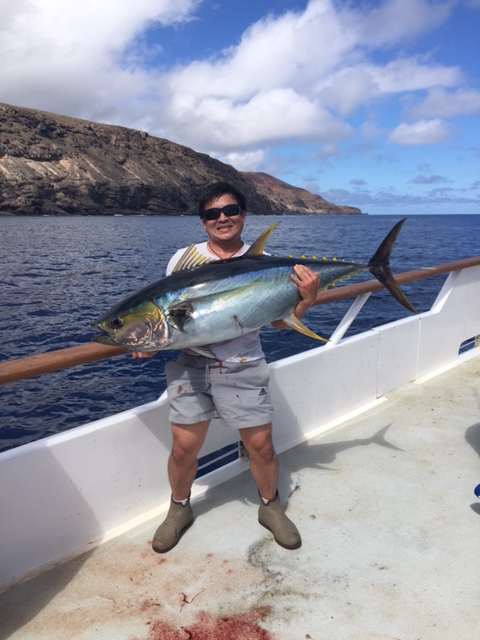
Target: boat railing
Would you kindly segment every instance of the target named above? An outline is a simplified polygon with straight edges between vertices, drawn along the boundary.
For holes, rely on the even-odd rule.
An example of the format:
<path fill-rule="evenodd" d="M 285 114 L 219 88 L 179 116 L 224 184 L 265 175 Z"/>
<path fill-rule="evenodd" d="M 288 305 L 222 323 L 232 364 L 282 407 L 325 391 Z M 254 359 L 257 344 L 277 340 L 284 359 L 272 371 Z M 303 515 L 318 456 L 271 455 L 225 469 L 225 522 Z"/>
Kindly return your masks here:
<path fill-rule="evenodd" d="M 66 559 L 75 557 L 135 526 L 157 518 L 169 508 L 171 497 L 167 466 L 172 446 L 168 398 L 164 394 L 156 400 L 25 444 L 0 453 L 0 486 L 15 489 L 0 492 L 1 533 L 0 538 L 0 590 L 18 582 Z M 380 404 L 389 402 L 389 394 L 411 383 L 419 386 L 430 377 L 470 359 L 480 360 L 478 348 L 461 353 L 465 341 L 477 340 L 480 335 L 480 261 L 478 257 L 396 275 L 399 285 L 449 273 L 439 284 L 439 292 L 430 309 L 416 315 L 410 313 L 342 340 L 344 328 L 365 297 L 382 288 L 376 281 L 340 286 L 318 294 L 317 305 L 353 297 L 353 303 L 333 335 L 339 343 L 306 350 L 271 363 L 269 388 L 275 412 L 273 429 L 275 450 L 279 454 L 334 428 Z M 246 471 L 249 463 L 238 448 L 238 431 L 226 427 L 221 419 L 214 419 L 198 457 L 200 473 L 192 488 L 192 497 L 204 496 L 212 488 Z M 93 343 L 0 364 L 0 381 L 7 382 L 59 370 L 121 354 L 123 350 Z M 388 427 L 391 419 L 387 406 L 384 416 Z M 421 387 L 416 387 L 417 402 L 421 402 Z"/>
<path fill-rule="evenodd" d="M 112 347 L 92 342 L 76 346 L 0 363 L 0 385 L 29 378 L 125 354 L 128 350 L 117 347 Z M 329 289 L 318 294 L 315 305 L 321 305 L 350 298 L 355 298 L 354 302 L 335 330 L 328 343 L 332 346 L 338 343 L 342 338 L 372 292 L 383 290 L 383 285 L 377 281 L 370 280 L 363 282 Z M 480 256 L 461 260 L 402 273 L 395 276 L 395 280 L 400 285 L 480 265 Z"/>

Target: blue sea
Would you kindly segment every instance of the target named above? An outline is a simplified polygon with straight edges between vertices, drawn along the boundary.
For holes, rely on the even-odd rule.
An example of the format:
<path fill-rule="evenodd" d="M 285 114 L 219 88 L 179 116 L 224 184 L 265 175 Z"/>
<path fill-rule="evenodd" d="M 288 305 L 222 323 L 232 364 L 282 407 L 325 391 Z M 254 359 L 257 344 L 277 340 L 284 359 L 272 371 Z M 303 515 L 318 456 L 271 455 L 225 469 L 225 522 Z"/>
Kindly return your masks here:
<path fill-rule="evenodd" d="M 168 260 L 176 249 L 205 239 L 198 217 L 117 217 L 0 217 L 0 296 L 2 312 L 0 361 L 25 357 L 89 342 L 96 333 L 90 325 L 114 303 L 139 288 L 163 277 Z M 134 359 L 128 355 L 1 386 L 0 451 L 24 444 L 156 399 L 165 389 L 163 364 L 176 355 L 170 350 L 147 360 Z M 281 222 L 268 241 L 267 249 L 271 254 L 315 255 L 367 262 L 385 235 L 402 216 L 252 216 L 247 218 L 244 239 L 250 242 L 275 221 Z M 439 216 L 409 216 L 402 230 L 391 257 L 392 271 L 398 273 L 480 255 L 480 215 L 443 215 Z M 372 295 L 349 331 L 350 335 L 409 314 L 386 291 Z M 266 327 L 262 332 L 262 341 L 269 362 L 304 350 L 318 347 L 318 343 L 289 330 L 281 332 Z M 348 300 L 314 308 L 304 318 L 305 323 L 322 336 L 329 337 L 352 302 Z M 429 309 L 446 277 L 438 276 L 403 286 L 414 307 L 421 311 Z"/>

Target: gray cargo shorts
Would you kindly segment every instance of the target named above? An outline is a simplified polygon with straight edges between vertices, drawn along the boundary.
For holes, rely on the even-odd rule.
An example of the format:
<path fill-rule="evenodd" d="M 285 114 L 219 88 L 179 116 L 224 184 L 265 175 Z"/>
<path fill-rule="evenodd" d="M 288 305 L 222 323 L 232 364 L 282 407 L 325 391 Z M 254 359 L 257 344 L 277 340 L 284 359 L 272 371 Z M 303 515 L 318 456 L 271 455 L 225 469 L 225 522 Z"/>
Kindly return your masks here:
<path fill-rule="evenodd" d="M 264 359 L 260 359 L 243 363 L 219 362 L 210 358 L 182 353 L 177 359 L 166 363 L 165 370 L 170 408 L 170 421 L 175 424 L 192 424 L 217 417 L 226 421 L 231 428 L 239 429 L 260 426 L 272 421 L 273 413 L 268 386 L 270 375 L 268 367 Z"/>

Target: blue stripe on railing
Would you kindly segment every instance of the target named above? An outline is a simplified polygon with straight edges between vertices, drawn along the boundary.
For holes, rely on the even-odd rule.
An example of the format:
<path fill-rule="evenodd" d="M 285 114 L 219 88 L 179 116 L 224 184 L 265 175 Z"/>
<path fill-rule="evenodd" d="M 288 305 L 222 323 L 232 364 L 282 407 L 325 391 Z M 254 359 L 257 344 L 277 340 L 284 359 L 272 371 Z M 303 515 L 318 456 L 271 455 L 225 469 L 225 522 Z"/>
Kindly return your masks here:
<path fill-rule="evenodd" d="M 199 478 L 212 471 L 232 462 L 240 457 L 240 442 L 236 442 L 226 446 L 202 457 L 198 461 L 198 470 L 195 478 Z"/>
<path fill-rule="evenodd" d="M 459 348 L 459 354 L 461 354 L 469 350 L 474 348 L 478 348 L 480 345 L 480 336 L 475 336 L 471 338 L 462 342 Z"/>

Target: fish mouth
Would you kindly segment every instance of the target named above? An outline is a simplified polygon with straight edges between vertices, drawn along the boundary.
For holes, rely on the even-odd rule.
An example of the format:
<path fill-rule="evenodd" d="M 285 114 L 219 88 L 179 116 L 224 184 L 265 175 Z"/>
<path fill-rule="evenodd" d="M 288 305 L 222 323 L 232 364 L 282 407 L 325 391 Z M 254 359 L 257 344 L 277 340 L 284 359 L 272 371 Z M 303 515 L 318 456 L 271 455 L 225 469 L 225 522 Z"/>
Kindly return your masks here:
<path fill-rule="evenodd" d="M 94 342 L 108 346 L 122 347 L 123 345 L 117 342 L 116 340 L 106 333 L 102 333 L 102 334 L 96 336 L 92 338 L 91 342 Z"/>
<path fill-rule="evenodd" d="M 102 332 L 93 338 L 92 341 L 109 346 L 115 346 L 122 347 L 127 349 L 140 351 L 150 345 L 152 338 L 152 328 L 149 323 L 139 322 L 126 325 L 115 324 L 115 327 L 110 323 L 95 324 L 93 327 Z"/>
<path fill-rule="evenodd" d="M 115 336 L 116 330 L 122 326 L 120 323 L 117 327 L 113 326 L 112 321 L 108 321 L 102 316 L 98 321 L 92 324 L 92 327 L 102 333 L 93 337 L 91 341 L 101 344 L 109 346 L 125 347 L 126 345 L 122 342 L 118 341 Z"/>

